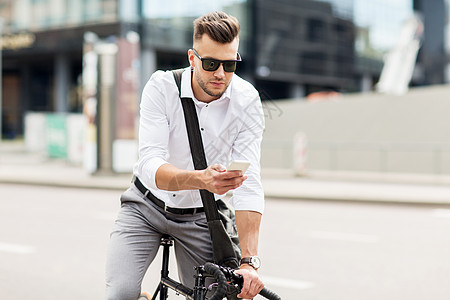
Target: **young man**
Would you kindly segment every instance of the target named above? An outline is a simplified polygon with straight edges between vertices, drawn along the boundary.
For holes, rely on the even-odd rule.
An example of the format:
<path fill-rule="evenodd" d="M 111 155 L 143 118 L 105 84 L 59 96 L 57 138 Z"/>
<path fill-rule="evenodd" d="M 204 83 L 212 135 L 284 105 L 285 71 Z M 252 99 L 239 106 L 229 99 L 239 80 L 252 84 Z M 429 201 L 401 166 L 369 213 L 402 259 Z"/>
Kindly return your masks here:
<path fill-rule="evenodd" d="M 198 116 L 208 167 L 204 170 L 194 170 L 180 96 L 172 72 L 156 71 L 144 88 L 140 109 L 139 159 L 134 168 L 135 182 L 121 197 L 122 206 L 112 232 L 107 261 L 107 299 L 122 300 L 137 299 L 140 293 L 142 280 L 159 247 L 161 234 L 170 234 L 174 239 L 180 281 L 193 287 L 193 267 L 213 260 L 211 243 L 199 189 L 206 189 L 213 193 L 218 201 L 229 191 L 233 190 L 233 196 L 230 200 L 235 210 L 237 224 L 225 224 L 232 231 L 237 227 L 241 250 L 241 265 L 238 271 L 244 278 L 244 285 L 239 298 L 251 299 L 264 287 L 256 271 L 259 266 L 251 262 L 257 259 L 258 240 L 261 217 L 264 207 L 264 197 L 260 177 L 260 147 L 264 125 L 263 111 L 258 93 L 251 84 L 233 74 L 240 57 L 238 53 L 240 24 L 237 19 L 222 12 L 214 12 L 194 20 L 194 37 L 193 48 L 188 51 L 189 67 L 183 71 L 181 83 L 181 96 L 193 98 Z M 251 163 L 245 175 L 240 171 L 228 171 L 224 168 L 233 160 L 247 160 Z"/>

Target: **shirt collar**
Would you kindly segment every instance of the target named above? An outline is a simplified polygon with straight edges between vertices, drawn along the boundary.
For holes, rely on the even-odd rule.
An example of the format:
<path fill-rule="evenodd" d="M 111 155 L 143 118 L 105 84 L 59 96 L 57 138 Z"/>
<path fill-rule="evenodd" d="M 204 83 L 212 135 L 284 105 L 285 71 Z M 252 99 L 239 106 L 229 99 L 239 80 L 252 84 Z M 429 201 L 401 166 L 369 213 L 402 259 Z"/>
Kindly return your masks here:
<path fill-rule="evenodd" d="M 182 74 L 181 87 L 181 97 L 184 98 L 190 98 L 194 99 L 195 102 L 199 102 L 203 103 L 195 98 L 194 93 L 193 95 L 191 76 L 191 71 L 190 67 L 187 67 Z M 217 102 L 222 101 L 226 99 L 231 99 L 231 88 L 233 81 L 232 79 L 230 83 L 230 84 L 227 88 L 224 93 L 219 99 L 212 101 L 213 102 Z"/>

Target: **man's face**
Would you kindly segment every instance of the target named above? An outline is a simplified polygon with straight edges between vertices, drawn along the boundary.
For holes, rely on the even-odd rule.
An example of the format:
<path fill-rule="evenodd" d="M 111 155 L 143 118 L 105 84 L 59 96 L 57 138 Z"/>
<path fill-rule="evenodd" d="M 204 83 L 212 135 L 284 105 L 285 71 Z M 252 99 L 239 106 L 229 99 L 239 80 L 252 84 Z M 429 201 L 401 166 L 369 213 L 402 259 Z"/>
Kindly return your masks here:
<path fill-rule="evenodd" d="M 189 50 L 188 54 L 190 63 L 193 68 L 192 86 L 194 95 L 199 101 L 210 102 L 221 97 L 230 83 L 234 72 L 225 72 L 222 63 L 216 71 L 205 71 L 202 67 L 202 61 L 196 56 L 192 50 Z M 239 43 L 239 39 L 237 38 L 230 43 L 224 44 L 213 41 L 208 35 L 204 34 L 201 40 L 194 42 L 194 48 L 200 57 L 205 58 L 213 58 L 219 60 L 236 60 Z"/>

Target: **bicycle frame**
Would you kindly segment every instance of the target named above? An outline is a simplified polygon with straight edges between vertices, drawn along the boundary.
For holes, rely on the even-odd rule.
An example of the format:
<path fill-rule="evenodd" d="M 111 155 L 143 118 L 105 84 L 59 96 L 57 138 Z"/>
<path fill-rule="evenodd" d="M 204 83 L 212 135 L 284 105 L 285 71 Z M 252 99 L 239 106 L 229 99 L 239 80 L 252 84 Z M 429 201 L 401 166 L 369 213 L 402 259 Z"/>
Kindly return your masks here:
<path fill-rule="evenodd" d="M 163 247 L 163 251 L 161 277 L 159 284 L 153 295 L 151 299 L 153 300 L 157 300 L 158 294 L 160 300 L 167 300 L 168 292 L 169 288 L 175 291 L 176 293 L 185 297 L 189 300 L 204 300 L 206 297 L 207 289 L 205 286 L 206 277 L 211 277 L 209 276 L 205 275 L 205 271 L 203 266 L 195 267 L 196 272 L 194 289 L 191 289 L 185 286 L 181 283 L 174 280 L 169 277 L 169 257 L 170 247 L 173 246 L 173 238 L 168 235 L 163 235 L 161 239 L 161 246 Z"/>
<path fill-rule="evenodd" d="M 168 235 L 163 235 L 160 243 L 163 248 L 161 278 L 157 288 L 152 296 L 151 300 L 157 300 L 158 294 L 160 300 L 167 300 L 169 288 L 173 290 L 178 294 L 183 296 L 189 300 L 205 300 L 208 289 L 206 287 L 206 277 L 215 277 L 217 284 L 216 291 L 210 299 L 222 299 L 226 293 L 227 279 L 229 284 L 242 287 L 243 279 L 241 275 L 234 273 L 234 270 L 220 266 L 211 263 L 207 263 L 203 266 L 195 267 L 196 272 L 194 289 L 189 288 L 181 283 L 174 280 L 169 277 L 169 255 L 170 247 L 173 246 L 173 238 Z M 277 300 L 281 300 L 281 298 L 267 288 L 263 288 L 260 292 L 260 294 L 268 299 Z"/>
<path fill-rule="evenodd" d="M 169 275 L 169 255 L 170 247 L 173 246 L 173 238 L 167 235 L 163 235 L 161 239 L 161 245 L 163 248 L 162 266 L 160 282 L 152 297 L 152 300 L 156 300 L 159 292 L 160 295 L 159 300 L 166 300 L 168 293 L 168 288 L 172 288 L 175 292 L 184 296 L 190 300 L 201 300 L 205 298 L 193 298 L 193 290 L 170 278 Z M 196 284 L 197 287 L 197 281 Z"/>

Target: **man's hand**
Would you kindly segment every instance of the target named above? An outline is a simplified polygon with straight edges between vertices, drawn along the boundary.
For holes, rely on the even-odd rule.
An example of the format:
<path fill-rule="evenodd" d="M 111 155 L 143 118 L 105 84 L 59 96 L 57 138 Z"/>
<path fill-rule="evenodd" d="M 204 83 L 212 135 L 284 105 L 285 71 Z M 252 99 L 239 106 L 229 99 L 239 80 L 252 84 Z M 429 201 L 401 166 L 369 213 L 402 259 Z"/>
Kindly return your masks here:
<path fill-rule="evenodd" d="M 179 169 L 169 163 L 163 165 L 157 170 L 155 179 L 157 187 L 160 189 L 171 191 L 188 190 L 205 189 L 213 193 L 221 195 L 231 190 L 238 188 L 247 178 L 240 170 L 228 171 L 222 165 L 216 164 L 208 167 L 207 169 L 203 170 L 188 171 Z"/>
<path fill-rule="evenodd" d="M 240 269 L 234 272 L 243 276 L 244 280 L 243 286 L 241 292 L 238 296 L 239 298 L 248 299 L 252 299 L 263 289 L 264 285 L 255 269 L 253 267 L 243 264 Z"/>
<path fill-rule="evenodd" d="M 224 194 L 231 190 L 235 189 L 241 186 L 242 184 L 247 178 L 240 170 L 228 171 L 222 165 L 217 164 L 210 166 L 206 169 L 203 172 L 202 180 L 204 184 L 204 188 L 213 193 L 220 194 L 218 195 Z"/>

